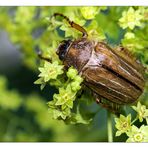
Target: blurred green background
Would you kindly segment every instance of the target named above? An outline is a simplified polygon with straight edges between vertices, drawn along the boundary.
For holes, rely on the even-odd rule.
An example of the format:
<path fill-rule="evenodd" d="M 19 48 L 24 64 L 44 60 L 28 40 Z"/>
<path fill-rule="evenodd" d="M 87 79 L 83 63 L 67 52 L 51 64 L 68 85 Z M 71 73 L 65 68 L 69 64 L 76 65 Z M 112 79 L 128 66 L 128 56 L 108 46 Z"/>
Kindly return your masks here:
<path fill-rule="evenodd" d="M 93 104 L 93 107 L 101 109 L 95 116 L 91 124 L 87 125 L 77 124 L 79 125 L 67 125 L 63 122 L 54 120 L 49 116 L 48 111 L 47 102 L 52 99 L 52 96 L 55 91 L 54 87 L 46 86 L 42 92 L 38 85 L 34 85 L 34 81 L 38 79 L 38 67 L 40 62 L 35 51 L 39 49 L 44 50 L 50 46 L 53 40 L 57 39 L 53 36 L 51 32 L 47 30 L 48 24 L 46 17 L 50 17 L 55 12 L 59 12 L 65 14 L 69 14 L 69 16 L 75 15 L 76 18 L 79 18 L 79 12 L 81 7 L 49 7 L 0 7 L 0 142 L 7 141 L 22 141 L 32 142 L 41 141 L 59 142 L 88 141 L 88 142 L 95 141 L 107 142 L 107 117 L 106 110 L 98 106 Z M 118 23 L 119 18 L 121 18 L 123 11 L 128 9 L 128 7 L 108 7 L 105 9 L 100 11 L 99 15 L 97 15 L 96 19 L 106 35 L 108 43 L 115 45 L 119 44 L 125 33 L 125 30 L 121 29 Z M 144 104 L 148 104 L 146 100 L 148 93 L 147 89 L 142 97 L 142 99 Z M 114 137 L 114 141 L 125 141 L 126 137 L 124 135 L 119 138 Z M 148 59 L 142 56 L 145 53 L 138 52 L 139 57 L 144 59 L 145 64 L 147 64 Z"/>

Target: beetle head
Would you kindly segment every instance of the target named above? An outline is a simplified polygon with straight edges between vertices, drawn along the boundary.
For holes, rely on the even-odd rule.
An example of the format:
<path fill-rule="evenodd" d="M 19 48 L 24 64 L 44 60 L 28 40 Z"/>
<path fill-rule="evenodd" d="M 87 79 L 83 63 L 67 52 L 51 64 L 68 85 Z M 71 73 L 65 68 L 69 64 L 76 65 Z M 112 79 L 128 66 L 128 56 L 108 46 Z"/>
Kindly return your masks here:
<path fill-rule="evenodd" d="M 56 52 L 56 53 L 59 57 L 60 60 L 64 60 L 64 59 L 69 47 L 70 46 L 72 41 L 70 40 L 63 40 L 60 44 Z"/>

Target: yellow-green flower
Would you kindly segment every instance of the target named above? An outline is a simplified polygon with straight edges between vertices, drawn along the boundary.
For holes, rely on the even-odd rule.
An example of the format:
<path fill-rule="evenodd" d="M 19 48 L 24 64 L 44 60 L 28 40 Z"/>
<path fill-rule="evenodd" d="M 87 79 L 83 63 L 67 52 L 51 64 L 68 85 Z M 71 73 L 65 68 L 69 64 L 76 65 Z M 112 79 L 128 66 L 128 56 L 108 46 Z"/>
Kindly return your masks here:
<path fill-rule="evenodd" d="M 43 77 L 44 78 L 44 82 L 46 82 L 50 80 L 51 79 L 56 79 L 58 75 L 62 74 L 63 72 L 63 65 L 59 65 L 58 62 L 59 61 L 55 61 L 51 63 L 45 61 L 44 66 L 44 67 L 39 68 L 39 69 L 41 73 L 40 72 L 39 77 Z"/>
<path fill-rule="evenodd" d="M 126 133 L 129 129 L 130 131 L 131 125 L 131 114 L 130 114 L 126 117 L 122 115 L 120 115 L 120 118 L 115 118 L 115 124 L 116 122 L 115 127 L 119 130 L 116 132 L 116 136 L 120 136 L 122 133 Z"/>
<path fill-rule="evenodd" d="M 90 19 L 94 19 L 97 14 L 99 14 L 100 10 L 104 10 L 108 8 L 105 6 L 98 7 L 90 6 L 92 7 L 88 6 L 90 7 L 83 7 L 80 9 L 82 14 L 84 18 L 89 20 Z"/>
<path fill-rule="evenodd" d="M 54 94 L 54 96 L 53 96 L 55 100 L 57 100 L 55 104 L 56 105 L 62 105 L 62 109 L 65 109 L 66 107 L 71 108 L 73 107 L 73 102 L 75 98 L 74 95 L 75 97 L 75 93 L 73 93 L 70 89 L 66 88 L 68 89 L 60 88 L 59 89 L 59 94 Z"/>
<path fill-rule="evenodd" d="M 70 108 L 66 108 L 63 110 L 62 110 L 57 107 L 58 108 L 51 108 L 49 110 L 49 114 L 54 118 L 52 119 L 57 119 L 62 118 L 64 120 L 68 117 L 70 117 L 71 113 Z M 50 107 L 50 105 L 48 106 Z"/>
<path fill-rule="evenodd" d="M 127 134 L 129 137 L 126 142 L 148 142 L 148 126 L 144 126 L 143 124 L 140 128 L 137 128 L 137 127 L 133 125 L 131 128 L 131 131 L 128 133 Z"/>
<path fill-rule="evenodd" d="M 145 105 L 141 105 L 141 104 L 139 101 L 137 104 L 137 108 L 136 106 L 132 106 L 132 108 L 138 113 L 137 117 L 138 116 L 140 122 L 142 122 L 144 118 L 145 119 L 148 120 L 148 108 L 147 110 Z"/>
<path fill-rule="evenodd" d="M 137 10 L 134 10 L 131 6 L 128 11 L 124 11 L 122 14 L 122 16 L 119 20 L 120 27 L 121 26 L 124 30 L 126 28 L 130 28 L 132 31 L 135 27 L 136 26 L 141 26 L 142 25 L 141 21 L 143 18 L 142 14 L 141 16 L 141 11 Z"/>
<path fill-rule="evenodd" d="M 81 12 L 84 18 L 87 19 L 93 19 L 96 15 L 97 14 L 99 13 L 99 7 L 82 7 L 81 10 Z"/>

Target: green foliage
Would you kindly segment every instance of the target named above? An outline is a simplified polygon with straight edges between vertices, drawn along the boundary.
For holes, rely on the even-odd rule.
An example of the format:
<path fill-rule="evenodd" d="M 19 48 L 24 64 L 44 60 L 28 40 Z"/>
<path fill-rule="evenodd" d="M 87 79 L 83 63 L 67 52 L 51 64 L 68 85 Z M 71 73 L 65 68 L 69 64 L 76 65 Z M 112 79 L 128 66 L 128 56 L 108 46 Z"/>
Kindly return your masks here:
<path fill-rule="evenodd" d="M 101 40 L 105 40 L 106 38 L 106 37 L 102 28 L 98 26 L 98 25 L 97 21 L 93 20 L 90 24 L 87 29 L 89 36 L 89 38 L 97 41 Z"/>
<path fill-rule="evenodd" d="M 7 31 L 11 40 L 22 53 L 22 60 L 24 65 L 36 73 L 39 66 L 39 79 L 34 83 L 41 84 L 41 90 L 47 85 L 53 86 L 46 94 L 44 89 L 41 93 L 48 96 L 48 100 L 44 100 L 45 98 L 39 95 L 40 91 L 28 94 L 25 96 L 14 89 L 9 90 L 5 87 L 9 82 L 5 83 L 6 79 L 1 77 L 0 84 L 0 106 L 2 110 L 0 114 L 1 119 L 0 128 L 3 127 L 0 134 L 1 141 L 78 141 L 82 140 L 87 141 L 107 141 L 105 135 L 106 128 L 105 121 L 102 120 L 105 114 L 98 105 L 93 106 L 95 104 L 92 96 L 87 88 L 84 94 L 80 97 L 82 86 L 82 79 L 74 68 L 70 67 L 67 72 L 63 69 L 63 65 L 56 53 L 56 49 L 61 41 L 68 38 L 76 39 L 81 37 L 81 33 L 74 29 L 64 20 L 57 17 L 56 19 L 52 17 L 53 13 L 58 12 L 67 16 L 70 20 L 75 22 L 84 27 L 87 31 L 90 39 L 109 42 L 111 45 L 116 46 L 120 44 L 136 54 L 137 58 L 147 67 L 148 61 L 148 54 L 147 50 L 148 44 L 148 27 L 147 23 L 148 19 L 148 7 L 0 7 L 0 27 Z M 147 136 L 144 130 L 147 130 L 147 126 L 144 121 L 147 120 L 147 108 L 143 105 L 148 105 L 147 97 L 148 95 L 148 86 L 146 85 L 144 93 L 141 97 L 141 101 L 145 104 L 132 108 L 137 112 L 136 122 L 131 121 L 133 117 L 133 112 L 132 112 L 126 116 L 120 115 L 120 118 L 116 119 L 116 126 L 118 130 L 116 134 L 118 136 L 125 132 L 128 137 L 128 141 L 136 142 L 141 141 L 146 141 Z M 38 48 L 42 51 L 44 56 L 50 58 L 52 63 L 42 61 L 40 67 L 36 62 L 38 58 L 35 52 Z M 93 127 L 80 126 L 80 128 L 76 127 L 72 127 L 56 120 L 52 120 L 51 118 L 62 120 L 66 123 L 74 124 L 79 123 L 87 124 L 89 123 L 94 124 Z M 95 118 L 96 113 L 99 113 L 99 121 Z M 46 137 L 41 137 L 47 133 L 50 134 Z M 103 122 L 102 126 L 97 126 Z M 136 124 L 142 124 L 140 127 Z M 20 116 L 20 109 L 22 114 Z"/>
<path fill-rule="evenodd" d="M 39 68 L 39 69 L 41 72 L 38 76 L 42 78 L 39 78 L 35 83 L 43 85 L 49 81 L 49 84 L 51 79 L 51 85 L 57 86 L 58 83 L 59 90 L 59 94 L 54 94 L 53 99 L 53 101 L 48 102 L 49 110 L 54 119 L 61 119 L 65 120 L 67 118 L 71 118 L 71 116 L 75 113 L 71 113 L 71 109 L 73 108 L 73 102 L 75 101 L 77 92 L 79 91 L 81 87 L 80 85 L 83 80 L 78 74 L 78 73 L 74 68 L 70 67 L 66 74 L 67 74 L 67 79 L 62 81 L 63 82 L 59 81 L 63 78 L 63 65 L 58 65 L 58 62 L 56 61 L 51 62 L 53 63 L 45 62 L 45 63 L 43 68 Z"/>
<path fill-rule="evenodd" d="M 106 9 L 105 5 L 104 7 L 82 7 L 80 10 L 83 16 L 86 20 L 93 19 L 94 19 L 97 14 L 102 10 L 105 10 Z"/>
<path fill-rule="evenodd" d="M 36 93 L 32 93 L 27 95 L 23 95 L 16 90 L 15 89 L 9 90 L 7 87 L 8 81 L 4 76 L 0 76 L 0 116 L 1 120 L 0 125 L 0 141 L 6 141 L 4 142 L 11 141 L 23 142 L 48 141 L 75 141 L 78 137 L 73 134 L 77 132 L 73 132 L 73 128 L 61 122 L 55 121 L 57 120 L 52 120 L 48 111 L 48 106 L 46 105 L 46 101 L 40 96 Z M 54 137 L 50 135 L 54 132 Z M 63 135 L 69 135 L 65 137 Z"/>
<path fill-rule="evenodd" d="M 122 115 L 121 114 L 119 118 L 115 118 L 115 123 L 116 123 L 115 125 L 117 129 L 116 136 L 120 136 L 122 133 L 126 133 L 126 134 L 128 137 L 127 142 L 148 142 L 148 110 L 145 105 L 141 105 L 140 101 L 139 103 L 138 101 L 137 106 L 132 106 L 132 108 L 136 111 L 137 115 L 133 121 L 131 121 L 131 114 L 130 114 L 126 117 Z M 142 124 L 139 128 L 133 124 L 137 120 L 139 119 L 140 122 L 143 122 L 143 120 L 146 120 L 147 124 Z"/>
<path fill-rule="evenodd" d="M 16 90 L 12 90 L 10 91 L 6 89 L 6 85 L 7 81 L 6 81 L 5 77 L 1 77 L 0 75 L 0 89 L 1 87 L 0 92 L 0 105 L 3 109 L 10 110 L 16 110 L 20 107 L 22 103 L 22 99 L 21 98 Z M 8 95 L 9 93 L 9 97 Z"/>
<path fill-rule="evenodd" d="M 119 20 L 120 27 L 121 26 L 124 30 L 126 27 L 126 32 L 123 39 L 121 41 L 123 46 L 128 48 L 131 51 L 140 57 L 140 59 L 145 66 L 147 66 L 146 64 L 148 63 L 147 59 L 148 55 L 147 49 L 148 45 L 148 36 L 146 35 L 148 31 L 147 18 L 147 7 L 138 7 L 134 9 L 135 8 L 131 7 L 127 10 L 129 11 L 125 11 L 122 13 L 122 17 Z"/>

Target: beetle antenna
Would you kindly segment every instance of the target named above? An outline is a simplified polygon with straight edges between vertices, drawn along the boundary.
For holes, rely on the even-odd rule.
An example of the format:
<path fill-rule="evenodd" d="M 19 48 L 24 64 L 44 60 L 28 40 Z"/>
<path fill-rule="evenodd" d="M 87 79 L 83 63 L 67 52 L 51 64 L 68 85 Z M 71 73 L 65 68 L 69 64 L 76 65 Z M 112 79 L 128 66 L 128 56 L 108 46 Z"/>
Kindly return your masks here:
<path fill-rule="evenodd" d="M 87 38 L 88 36 L 87 31 L 81 26 L 72 21 L 70 21 L 70 19 L 66 16 L 62 15 L 64 14 L 58 13 L 54 13 L 53 15 L 54 17 L 59 16 L 63 17 L 70 25 L 73 29 L 74 28 L 79 31 L 82 32 L 83 35 L 82 36 L 83 38 Z"/>

